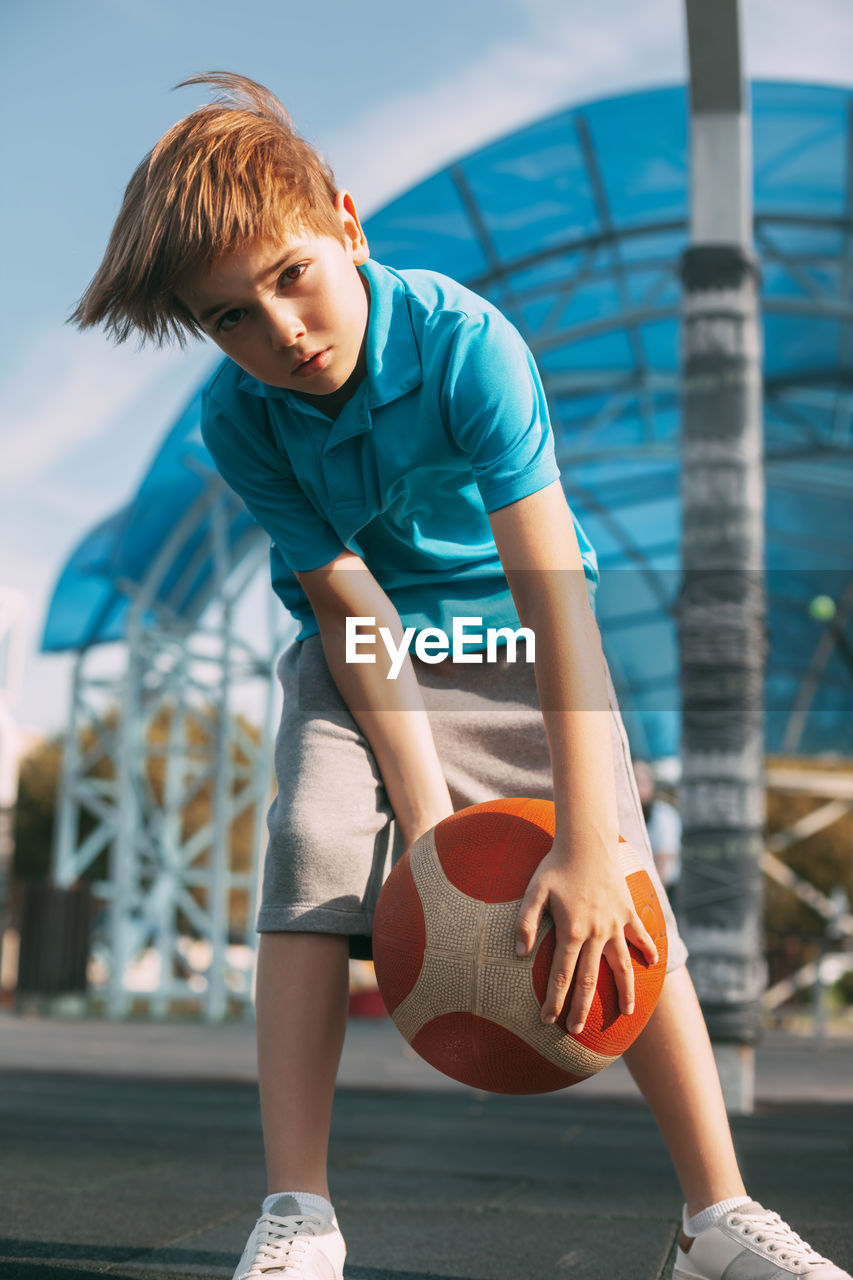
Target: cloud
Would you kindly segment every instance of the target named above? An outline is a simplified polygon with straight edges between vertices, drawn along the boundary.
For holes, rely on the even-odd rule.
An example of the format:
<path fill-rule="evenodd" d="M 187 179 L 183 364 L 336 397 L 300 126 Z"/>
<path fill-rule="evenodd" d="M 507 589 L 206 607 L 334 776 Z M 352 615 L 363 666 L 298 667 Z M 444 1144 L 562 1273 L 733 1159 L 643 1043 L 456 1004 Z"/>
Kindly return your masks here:
<path fill-rule="evenodd" d="M 851 53 L 853 46 L 853 9 L 848 0 L 812 0 L 807 5 L 801 0 L 747 0 L 744 11 L 744 39 L 748 72 L 751 77 L 769 79 L 793 79 L 850 85 L 853 76 Z"/>
<path fill-rule="evenodd" d="M 513 129 L 572 103 L 662 84 L 683 82 L 686 77 L 686 35 L 683 0 L 644 0 L 644 4 L 611 1 L 595 7 L 575 2 L 558 6 L 551 0 L 519 0 L 528 30 L 522 39 L 493 40 L 458 74 L 436 78 L 424 88 L 401 93 L 358 114 L 349 126 L 331 135 L 327 151 L 343 182 L 352 186 L 365 212 L 376 208 L 441 167 Z M 853 7 L 845 0 L 745 0 L 744 19 L 746 69 L 751 77 L 811 80 L 850 83 L 849 49 L 853 46 Z"/>
<path fill-rule="evenodd" d="M 349 127 L 333 135 L 327 151 L 343 182 L 351 183 L 363 205 L 377 206 L 443 165 L 527 122 L 570 103 L 645 86 L 683 79 L 685 64 L 683 22 L 679 0 L 647 0 L 641 5 L 605 5 L 592 12 L 587 5 L 556 6 L 551 0 L 526 0 L 522 8 L 529 27 L 525 38 L 494 41 L 460 73 L 434 80 L 426 89 L 408 91 L 360 113 Z"/>
<path fill-rule="evenodd" d="M 28 722 L 57 728 L 66 712 L 67 663 L 35 654 L 48 603 L 60 568 L 85 531 L 128 498 L 144 472 L 145 461 L 210 363 L 210 351 L 204 346 L 191 349 L 138 350 L 133 346 L 115 348 L 98 334 L 83 334 L 56 325 L 44 327 L 26 344 L 14 367 L 0 382 L 0 454 L 0 506 L 3 528 L 1 584 L 24 590 L 30 601 L 25 668 L 19 714 Z"/>
<path fill-rule="evenodd" d="M 187 357 L 178 350 L 138 351 L 133 348 L 111 348 L 99 334 L 79 335 L 61 326 L 39 331 L 26 345 L 14 371 L 4 381 L 2 388 L 3 413 L 0 419 L 0 436 L 4 457 L 2 476 L 6 485 L 18 489 L 72 457 L 81 446 L 94 441 L 114 427 L 117 420 L 145 390 Z"/>

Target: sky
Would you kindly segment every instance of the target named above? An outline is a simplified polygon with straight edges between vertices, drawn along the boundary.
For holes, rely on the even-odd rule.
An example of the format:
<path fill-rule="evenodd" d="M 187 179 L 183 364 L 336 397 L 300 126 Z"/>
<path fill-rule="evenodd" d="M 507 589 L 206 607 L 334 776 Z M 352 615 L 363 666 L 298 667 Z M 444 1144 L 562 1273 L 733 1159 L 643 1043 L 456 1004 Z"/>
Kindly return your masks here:
<path fill-rule="evenodd" d="M 171 88 L 192 73 L 215 69 L 236 70 L 268 85 L 284 101 L 301 133 L 322 151 L 365 215 L 455 158 L 529 121 L 574 103 L 647 86 L 685 81 L 686 51 L 682 0 L 456 0 L 296 3 L 286 0 L 143 0 L 5 0 L 0 10 L 0 104 L 2 111 L 3 326 L 0 347 L 0 585 L 25 598 L 24 663 L 7 700 L 20 723 L 47 733 L 59 730 L 67 718 L 70 663 L 66 657 L 37 653 L 45 612 L 64 561 L 89 529 L 131 497 L 162 436 L 216 360 L 216 349 L 202 343 L 162 351 L 114 345 L 98 333 L 80 334 L 64 322 L 100 262 L 127 180 L 144 154 L 175 120 L 205 100 L 204 90 Z M 850 84 L 853 79 L 853 4 L 841 0 L 743 0 L 746 71 L 752 77 Z"/>

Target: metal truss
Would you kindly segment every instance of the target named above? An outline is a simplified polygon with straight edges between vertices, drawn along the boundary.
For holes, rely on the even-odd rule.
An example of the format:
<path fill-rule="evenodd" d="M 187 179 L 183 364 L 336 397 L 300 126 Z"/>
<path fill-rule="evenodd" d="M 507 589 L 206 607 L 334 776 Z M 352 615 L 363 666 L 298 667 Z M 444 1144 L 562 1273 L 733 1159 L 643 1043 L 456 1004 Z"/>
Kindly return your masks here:
<path fill-rule="evenodd" d="M 272 660 L 278 646 L 282 612 L 268 585 L 266 537 L 255 526 L 237 543 L 228 537 L 239 504 L 218 477 L 211 476 L 202 494 L 181 517 L 142 580 L 117 584 L 129 601 L 125 647 L 83 649 L 76 659 L 56 831 L 54 874 L 57 884 L 67 887 L 88 871 L 103 870 L 92 889 L 100 906 L 93 943 L 92 989 L 103 996 L 109 1016 L 120 1018 L 143 1004 L 158 1017 L 184 1005 L 200 1009 L 207 1020 L 219 1020 L 232 1008 L 251 1005 L 255 910 L 263 820 L 270 791 L 273 699 Z M 191 583 L 206 564 L 210 571 L 193 617 L 179 611 Z M 266 582 L 260 607 L 251 586 L 261 573 Z M 267 612 L 264 623 L 242 616 L 253 606 Z M 148 976 L 140 981 L 140 958 L 148 959 Z M 252 697 L 251 721 L 240 711 Z M 262 644 L 246 638 L 247 628 Z"/>
<path fill-rule="evenodd" d="M 270 778 L 272 683 L 269 679 L 276 626 L 268 623 L 269 648 L 262 652 L 238 636 L 237 609 L 266 554 L 266 538 L 256 529 L 239 547 L 228 542 L 234 499 L 213 476 L 201 498 L 184 516 L 143 581 L 118 584 L 131 604 L 121 670 L 109 673 L 107 652 L 81 651 L 76 664 L 56 841 L 56 879 L 67 885 L 106 858 L 109 870 L 94 886 L 103 908 L 96 942 L 110 1014 L 121 1017 L 141 995 L 129 991 L 129 974 L 143 950 L 159 955 L 159 976 L 144 1000 L 157 1015 L 186 998 L 202 1004 L 206 1018 L 219 1018 L 234 1003 L 248 1006 L 251 995 L 247 972 L 231 962 L 230 942 L 250 948 L 262 820 Z M 582 109 L 574 114 L 574 125 L 599 227 L 514 257 L 501 257 L 462 161 L 450 173 L 487 267 L 464 282 L 502 307 L 525 336 L 542 370 L 568 493 L 603 520 L 626 562 L 640 571 L 659 610 L 672 609 L 673 582 L 656 568 L 655 556 L 671 561 L 676 549 L 642 542 L 628 513 L 640 503 L 674 496 L 680 388 L 677 367 L 656 367 L 649 338 L 656 325 L 678 323 L 682 296 L 675 243 L 686 241 L 686 222 L 668 218 L 620 228 L 613 220 L 592 132 Z M 765 381 L 766 464 L 771 483 L 849 489 L 853 412 L 853 178 L 849 178 L 842 217 L 794 216 L 764 208 L 755 216 L 755 245 L 784 287 L 763 299 L 764 315 L 838 321 L 839 342 L 820 377 L 793 369 Z M 845 593 L 834 627 L 825 627 L 805 668 L 786 739 L 785 750 L 797 751 L 817 684 L 840 643 L 851 602 Z M 572 368 L 555 367 L 554 354 L 615 332 L 624 334 L 626 359 L 607 368 L 572 360 Z M 586 488 L 582 469 L 614 458 L 617 431 L 619 460 L 648 462 L 641 486 L 632 477 Z M 204 612 L 188 623 L 181 596 L 207 558 L 214 566 Z M 262 687 L 261 741 L 256 741 L 236 715 L 242 690 L 254 683 Z M 585 289 L 612 285 L 613 309 L 580 320 L 574 306 Z M 238 818 L 251 823 L 251 864 L 236 865 L 232 836 Z M 805 251 L 794 250 L 789 233 L 802 228 L 827 233 Z M 210 815 L 194 826 L 189 811 L 207 789 L 213 795 Z M 196 539 L 196 551 L 167 593 L 173 567 Z M 835 469 L 810 478 L 807 464 L 832 458 Z M 821 553 L 820 537 L 797 533 L 798 546 Z M 853 129 L 847 124 L 847 175 L 853 175 Z M 184 944 L 191 935 L 203 957 L 194 964 Z M 237 900 L 245 927 L 232 925 Z M 627 612 L 617 625 L 630 626 L 637 618 Z"/>
<path fill-rule="evenodd" d="M 671 470 L 655 474 L 655 461 L 674 462 L 679 458 L 680 383 L 677 368 L 656 368 L 648 349 L 648 337 L 657 325 L 679 323 L 682 295 L 677 253 L 671 250 L 672 240 L 687 239 L 686 223 L 669 219 L 618 227 L 612 218 L 594 139 L 582 108 L 571 115 L 597 218 L 597 229 L 515 256 L 500 255 L 461 161 L 448 170 L 487 266 L 465 282 L 507 312 L 526 339 L 540 367 L 552 415 L 558 457 L 569 501 L 602 520 L 627 563 L 642 572 L 653 593 L 670 612 L 674 601 L 672 583 L 650 562 L 656 553 L 669 559 L 676 549 L 644 546 L 628 514 L 642 502 L 677 497 L 677 474 Z M 766 271 L 774 271 L 775 288 L 761 298 L 764 317 L 790 317 L 808 325 L 828 319 L 838 322 L 838 347 L 827 351 L 827 367 L 819 374 L 794 368 L 764 377 L 765 471 L 771 485 L 840 499 L 850 495 L 853 468 L 853 120 L 848 119 L 846 143 L 847 181 L 845 203 L 841 217 L 760 208 L 753 223 L 756 248 Z M 845 592 L 834 624 L 822 630 L 800 676 L 802 681 L 784 736 L 784 751 L 798 751 L 816 689 L 833 655 L 843 649 L 851 601 Z M 624 333 L 626 360 L 617 367 L 586 367 L 576 356 L 564 370 L 550 367 L 550 357 L 595 338 Z M 617 446 L 619 459 L 650 464 L 639 487 L 636 478 L 597 480 L 594 494 L 583 482 L 584 466 L 613 462 Z M 573 319 L 572 306 L 584 289 L 610 284 L 615 306 L 591 318 Z M 818 564 L 825 563 L 826 531 L 797 529 L 796 544 Z M 622 431 L 614 447 L 614 433 L 628 424 L 632 429 L 629 440 Z M 772 530 L 769 535 L 784 543 L 787 532 Z M 776 583 L 771 583 L 770 602 L 774 608 Z M 620 689 L 627 700 L 637 689 Z"/>

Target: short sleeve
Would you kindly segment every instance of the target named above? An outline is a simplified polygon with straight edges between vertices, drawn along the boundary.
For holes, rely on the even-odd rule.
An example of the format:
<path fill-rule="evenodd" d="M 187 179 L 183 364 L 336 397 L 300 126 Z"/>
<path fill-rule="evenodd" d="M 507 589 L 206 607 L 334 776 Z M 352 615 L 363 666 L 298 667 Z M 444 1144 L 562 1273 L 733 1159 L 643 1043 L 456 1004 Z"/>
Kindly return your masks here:
<path fill-rule="evenodd" d="M 296 479 L 286 456 L 267 439 L 262 431 L 238 420 L 221 406 L 208 388 L 203 397 L 201 427 L 202 437 L 217 469 L 229 486 L 238 494 L 253 517 L 269 535 L 289 569 L 294 572 L 309 571 L 328 563 L 345 549 L 333 528 L 313 504 Z"/>
<path fill-rule="evenodd" d="M 538 491 L 559 478 L 545 395 L 533 357 L 517 330 L 495 310 L 464 318 L 456 330 L 443 383 L 443 412 L 455 441 L 471 458 L 473 473 L 487 512 L 491 512 Z"/>

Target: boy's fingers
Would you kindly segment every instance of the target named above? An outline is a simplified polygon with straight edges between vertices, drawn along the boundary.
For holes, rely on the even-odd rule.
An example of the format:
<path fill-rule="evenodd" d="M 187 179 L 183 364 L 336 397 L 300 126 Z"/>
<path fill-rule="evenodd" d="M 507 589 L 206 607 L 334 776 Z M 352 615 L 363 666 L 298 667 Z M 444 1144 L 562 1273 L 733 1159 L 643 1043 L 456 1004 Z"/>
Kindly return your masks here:
<path fill-rule="evenodd" d="M 656 964 L 659 958 L 656 944 L 642 923 L 639 916 L 635 916 L 625 927 L 625 937 L 637 947 L 650 965 Z"/>
<path fill-rule="evenodd" d="M 516 954 L 520 956 L 527 955 L 532 947 L 538 930 L 545 904 L 545 897 L 530 887 L 522 900 L 516 920 L 515 932 L 516 944 Z"/>
<path fill-rule="evenodd" d="M 613 939 L 604 949 L 603 954 L 612 972 L 617 990 L 619 1009 L 622 1014 L 629 1015 L 634 1012 L 635 994 L 634 972 L 628 947 L 624 940 Z"/>
<path fill-rule="evenodd" d="M 564 1007 L 577 965 L 580 947 L 569 944 L 555 951 L 552 962 L 546 994 L 541 1009 L 541 1017 L 543 1022 L 550 1024 L 554 1023 Z"/>
<path fill-rule="evenodd" d="M 602 949 L 588 941 L 578 960 L 574 980 L 574 986 L 569 1013 L 566 1020 L 566 1029 L 576 1034 L 582 1031 L 591 1007 L 597 985 Z"/>

